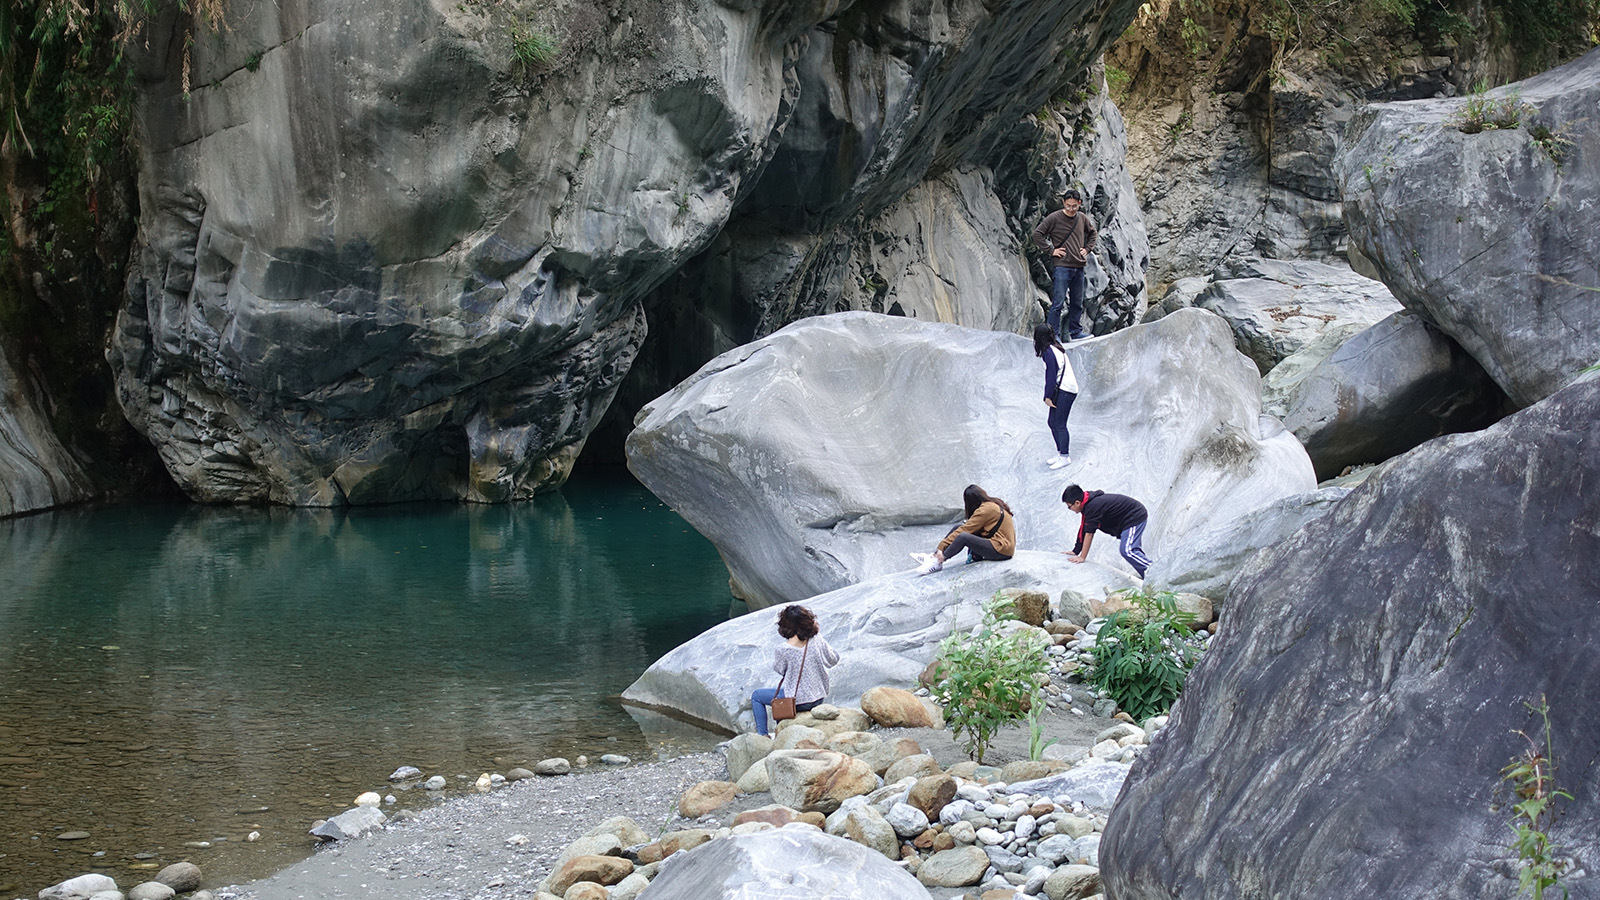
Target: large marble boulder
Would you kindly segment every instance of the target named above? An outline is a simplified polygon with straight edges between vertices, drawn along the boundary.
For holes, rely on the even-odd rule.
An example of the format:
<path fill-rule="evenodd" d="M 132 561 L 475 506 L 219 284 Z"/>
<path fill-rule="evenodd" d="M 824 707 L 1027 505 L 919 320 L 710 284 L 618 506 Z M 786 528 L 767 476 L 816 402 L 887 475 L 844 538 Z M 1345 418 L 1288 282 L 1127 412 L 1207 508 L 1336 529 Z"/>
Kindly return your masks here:
<path fill-rule="evenodd" d="M 18 376 L 0 350 L 0 518 L 86 500 L 92 490 L 89 479 L 73 456 L 63 447 L 42 411 L 35 390 Z"/>
<path fill-rule="evenodd" d="M 1077 78 L 1134 13 L 1134 1 L 957 0 L 929 7 L 812 0 L 624 0 L 611 4 L 400 4 L 377 0 L 308 0 L 302 3 L 229 5 L 224 25 L 204 29 L 173 11 L 149 23 L 129 54 L 137 72 L 140 236 L 109 354 L 122 407 L 184 489 L 198 499 L 324 505 L 430 498 L 509 501 L 561 484 L 630 368 L 647 334 L 644 300 L 724 232 L 778 239 L 772 253 L 747 250 L 784 275 L 771 303 L 739 296 L 738 320 L 793 317 L 781 299 L 810 293 L 783 244 L 801 244 L 825 271 L 839 243 L 872 244 L 868 223 L 888 215 L 898 235 L 937 219 L 925 245 L 908 249 L 904 294 L 920 299 L 943 268 L 966 272 L 944 299 L 981 306 L 1026 283 L 998 203 L 984 183 L 985 155 L 1064 81 Z M 534 37 L 555 46 L 553 59 L 527 58 Z M 941 210 L 959 200 L 967 214 L 947 220 Z"/>
<path fill-rule="evenodd" d="M 645 410 L 628 442 L 629 467 L 639 479 L 716 545 L 728 565 L 735 594 L 756 606 L 799 600 L 907 567 L 907 553 L 930 550 L 961 517 L 961 491 L 972 482 L 1011 503 L 1022 549 L 1069 549 L 1080 521 L 1059 500 L 1068 482 L 1138 497 L 1153 513 L 1143 544 L 1153 557 L 1242 513 L 1315 486 L 1310 462 L 1294 437 L 1259 412 L 1259 379 L 1252 364 L 1237 354 L 1225 322 L 1204 311 L 1189 310 L 1068 349 L 1082 389 L 1071 415 L 1073 464 L 1056 472 L 1043 466 L 1054 449 L 1046 427 L 1041 365 L 1024 337 L 852 312 L 807 320 L 721 356 Z M 1122 568 L 1115 541 L 1100 540 L 1091 559 Z"/>
<path fill-rule="evenodd" d="M 1600 255 L 1595 252 L 1594 234 L 1600 233 L 1600 130 L 1600 49 L 1566 65 L 1476 97 L 1374 105 L 1354 120 L 1338 164 L 1346 198 L 1345 215 L 1353 249 L 1367 257 L 1403 305 L 1420 312 L 1472 355 L 1518 406 L 1531 405 L 1566 384 L 1577 371 L 1600 360 Z M 1460 125 L 1468 102 L 1516 109 L 1519 127 L 1466 133 Z"/>
<path fill-rule="evenodd" d="M 1242 568 L 1259 552 L 1285 538 L 1329 511 L 1351 491 L 1348 487 L 1326 486 L 1309 493 L 1285 497 L 1237 518 L 1199 539 L 1185 543 L 1154 561 L 1145 578 L 1145 586 L 1158 590 L 1202 595 L 1212 600 L 1214 608 L 1220 611 L 1229 600 L 1229 585 Z"/>
<path fill-rule="evenodd" d="M 1600 502 L 1600 380 L 1574 385 L 1480 433 L 1442 437 L 1397 458 L 1329 513 L 1254 560 L 1236 583 L 1228 622 L 1191 676 L 1167 726 L 1136 763 L 1106 828 L 1100 854 L 1109 894 L 1122 899 L 1383 896 L 1500 899 L 1519 893 L 1503 767 L 1532 746 L 1545 749 L 1544 722 L 1528 705 L 1547 700 L 1556 780 L 1574 799 L 1557 801 L 1548 833 L 1557 854 L 1571 854 L 1586 874 L 1600 866 L 1600 781 L 1588 766 L 1600 753 L 1600 728 L 1591 712 L 1600 700 L 1600 618 L 1593 614 L 1600 587 Z M 1568 881 L 1574 897 L 1600 897 L 1600 884 L 1591 874 Z"/>
<path fill-rule="evenodd" d="M 1348 466 L 1382 461 L 1442 434 L 1476 430 L 1494 421 L 1506 399 L 1480 365 L 1456 343 L 1414 313 L 1400 311 L 1351 337 L 1299 379 L 1287 398 L 1282 422 L 1304 445 L 1321 480 L 1335 476 Z"/>
<path fill-rule="evenodd" d="M 1193 305 L 1220 314 L 1232 327 L 1239 350 L 1255 362 L 1263 374 L 1269 373 L 1279 362 L 1328 329 L 1353 322 L 1367 327 L 1402 308 L 1384 285 L 1344 267 L 1311 261 L 1252 259 L 1238 265 L 1232 278 L 1215 280 L 1193 300 Z"/>
<path fill-rule="evenodd" d="M 917 879 L 880 853 L 858 843 L 805 826 L 788 827 L 714 840 L 665 863 L 645 894 L 652 900 L 748 900 L 759 897 L 774 900 L 926 900 L 928 894 Z"/>
<path fill-rule="evenodd" d="M 920 577 L 910 570 L 884 576 L 806 600 L 805 605 L 817 616 L 821 634 L 842 658 L 830 671 L 830 704 L 853 706 L 867 690 L 881 685 L 912 687 L 946 635 L 978 625 L 982 603 L 1004 587 L 1038 587 L 1054 595 L 1067 588 L 1096 598 L 1136 583 L 1130 574 L 1094 563 L 1072 564 L 1061 553 L 1024 550 L 1011 561 L 952 564 L 940 572 Z M 628 703 L 665 709 L 728 731 L 751 731 L 750 691 L 777 683 L 772 667 L 773 650 L 779 641 L 776 611 L 759 611 L 721 623 L 662 656 L 622 693 Z"/>

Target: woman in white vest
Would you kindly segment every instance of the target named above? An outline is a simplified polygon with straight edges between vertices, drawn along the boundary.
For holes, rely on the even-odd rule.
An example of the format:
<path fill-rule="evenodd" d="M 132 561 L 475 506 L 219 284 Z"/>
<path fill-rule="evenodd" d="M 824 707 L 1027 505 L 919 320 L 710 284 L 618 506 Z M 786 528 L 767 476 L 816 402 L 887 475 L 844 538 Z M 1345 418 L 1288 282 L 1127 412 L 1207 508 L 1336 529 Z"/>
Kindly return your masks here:
<path fill-rule="evenodd" d="M 1050 409 L 1047 422 L 1056 446 L 1056 454 L 1045 461 L 1049 469 L 1060 469 L 1070 463 L 1070 437 L 1067 424 L 1068 417 L 1079 390 L 1073 369 L 1063 347 L 1048 324 L 1040 324 L 1034 330 L 1034 346 L 1036 355 L 1043 359 L 1045 364 L 1044 402 Z"/>

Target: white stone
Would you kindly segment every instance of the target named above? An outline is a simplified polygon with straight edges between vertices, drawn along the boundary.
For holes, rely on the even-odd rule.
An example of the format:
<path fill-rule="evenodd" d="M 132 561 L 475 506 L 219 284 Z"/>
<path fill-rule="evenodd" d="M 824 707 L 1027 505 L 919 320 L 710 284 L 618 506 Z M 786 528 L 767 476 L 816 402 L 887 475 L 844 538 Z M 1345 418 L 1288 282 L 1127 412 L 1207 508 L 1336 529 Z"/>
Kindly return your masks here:
<path fill-rule="evenodd" d="M 379 806 L 382 802 L 382 798 L 377 792 L 368 791 L 358 795 L 354 802 L 354 806 Z"/>
<path fill-rule="evenodd" d="M 360 806 L 330 818 L 320 825 L 312 829 L 310 833 L 324 840 L 342 840 L 359 838 L 382 827 L 388 818 L 376 806 Z"/>
<path fill-rule="evenodd" d="M 885 818 L 898 836 L 904 839 L 911 839 L 929 828 L 929 820 L 925 813 L 910 804 L 901 802 L 893 805 Z"/>
<path fill-rule="evenodd" d="M 860 312 L 809 318 L 720 356 L 644 410 L 628 442 L 629 465 L 646 485 L 716 544 L 729 566 L 736 594 L 757 606 L 796 601 L 911 568 L 907 553 L 931 548 L 960 516 L 960 489 L 973 481 L 1013 504 L 1020 548 L 1058 551 L 1079 522 L 1054 492 L 1038 490 L 1042 472 L 1015 460 L 1046 457 L 1050 440 L 1037 394 L 1041 368 L 1025 337 Z M 1184 310 L 1068 349 L 1084 391 L 1073 411 L 1072 430 L 1083 460 L 1071 475 L 1089 486 L 1112 485 L 1141 499 L 1152 511 L 1144 542 L 1152 556 L 1279 497 L 1311 490 L 1316 483 L 1305 450 L 1277 421 L 1260 416 L 1258 373 L 1235 350 L 1227 323 L 1199 310 Z M 1092 561 L 1127 573 L 1113 541 L 1096 541 Z M 983 403 L 956 402 L 977 382 L 985 386 Z M 948 583 L 955 573 L 949 567 L 922 582 Z M 949 441 L 909 440 L 927 432 L 949 435 Z M 915 376 L 895 374 L 914 364 Z M 1129 418 L 1131 407 L 1149 414 Z"/>
<path fill-rule="evenodd" d="M 706 900 L 710 898 L 762 897 L 873 898 L 877 900 L 926 900 L 927 892 L 909 873 L 877 852 L 848 840 L 825 834 L 813 828 L 792 826 L 712 841 L 662 868 L 645 895 L 653 900 Z"/>
<path fill-rule="evenodd" d="M 1006 837 L 994 828 L 979 828 L 976 833 L 977 840 L 986 845 L 992 846 L 1001 844 L 1005 841 Z"/>
<path fill-rule="evenodd" d="M 118 890 L 116 883 L 111 877 L 99 874 L 85 874 L 64 881 L 39 891 L 39 900 L 79 900 L 95 893 Z"/>

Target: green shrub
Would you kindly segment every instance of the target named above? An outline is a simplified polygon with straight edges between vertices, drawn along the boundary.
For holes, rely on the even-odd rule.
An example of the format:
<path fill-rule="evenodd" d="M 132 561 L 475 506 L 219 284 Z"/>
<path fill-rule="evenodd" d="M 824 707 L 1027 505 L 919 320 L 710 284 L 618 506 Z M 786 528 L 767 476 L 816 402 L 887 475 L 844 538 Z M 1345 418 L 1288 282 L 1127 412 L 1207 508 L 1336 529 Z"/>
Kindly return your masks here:
<path fill-rule="evenodd" d="M 552 61 L 560 50 L 559 40 L 545 31 L 518 24 L 511 27 L 512 55 L 515 62 L 526 68 L 545 65 Z"/>
<path fill-rule="evenodd" d="M 1521 101 L 1519 93 L 1512 92 L 1498 99 L 1488 97 L 1480 93 L 1471 94 L 1455 115 L 1453 123 L 1463 133 L 1473 134 L 1488 130 L 1511 130 L 1519 128 L 1524 120 L 1536 112 L 1532 106 Z"/>
<path fill-rule="evenodd" d="M 1543 748 L 1523 731 L 1515 731 L 1528 743 L 1528 748 L 1510 761 L 1501 773 L 1502 779 L 1515 793 L 1517 800 L 1512 806 L 1511 828 L 1515 836 L 1509 848 L 1520 860 L 1519 893 L 1530 893 L 1535 900 L 1543 900 L 1546 889 L 1557 888 L 1565 899 L 1569 891 L 1559 882 L 1570 861 L 1558 856 L 1547 832 L 1555 817 L 1551 804 L 1557 799 L 1572 800 L 1572 795 L 1556 786 L 1548 703 L 1542 696 L 1538 705 L 1525 704 L 1530 711 L 1538 714 L 1543 723 Z"/>
<path fill-rule="evenodd" d="M 982 763 L 990 743 L 1001 728 L 1021 720 L 1038 704 L 1039 685 L 1047 669 L 1046 642 L 1036 631 L 1004 632 L 998 628 L 1011 604 L 997 595 L 986 603 L 983 621 L 975 634 L 953 633 L 940 644 L 933 697 L 944 706 L 946 723 L 964 745 L 968 756 Z"/>
<path fill-rule="evenodd" d="M 1127 71 L 1109 64 L 1105 68 L 1105 74 L 1108 90 L 1114 96 L 1119 97 L 1125 94 L 1131 83 L 1132 77 Z"/>
<path fill-rule="evenodd" d="M 1198 660 L 1204 646 L 1189 628 L 1194 616 L 1178 610 L 1171 592 L 1150 593 L 1131 591 L 1124 595 L 1132 606 L 1109 616 L 1096 636 L 1092 665 L 1086 675 L 1088 681 L 1106 692 L 1123 709 L 1137 720 L 1166 713 L 1177 699 L 1189 671 Z"/>

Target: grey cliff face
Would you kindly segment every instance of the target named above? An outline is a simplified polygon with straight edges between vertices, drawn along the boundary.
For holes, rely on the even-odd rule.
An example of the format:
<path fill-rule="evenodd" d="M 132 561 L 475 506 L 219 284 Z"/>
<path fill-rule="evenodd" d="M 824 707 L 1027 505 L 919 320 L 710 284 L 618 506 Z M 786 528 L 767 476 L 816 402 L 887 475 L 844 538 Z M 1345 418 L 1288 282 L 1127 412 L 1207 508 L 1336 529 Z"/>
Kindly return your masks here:
<path fill-rule="evenodd" d="M 497 501 L 559 485 L 630 368 L 647 334 L 645 301 L 691 258 L 727 245 L 741 316 L 768 330 L 811 311 L 817 247 L 893 245 L 932 217 L 928 246 L 903 249 L 905 301 L 938 316 L 1014 326 L 1027 279 L 1015 259 L 1016 237 L 985 173 L 984 156 L 1071 73 L 1076 76 L 1132 15 L 1131 3 L 931 2 L 858 8 L 848 3 L 630 1 L 551 8 L 512 4 L 395 5 L 357 0 L 312 0 L 241 8 L 221 31 L 196 30 L 189 48 L 185 21 L 156 23 L 140 57 L 141 239 L 109 354 L 123 407 L 186 491 L 199 499 L 320 505 L 430 498 Z M 561 49 L 550 62 L 516 62 L 512 35 L 555 35 Z M 721 314 L 714 299 L 659 317 L 692 328 Z M 970 268 L 941 300 L 929 294 L 953 259 Z M 753 335 L 713 325 L 711 339 L 736 343 Z"/>
<path fill-rule="evenodd" d="M 1524 704 L 1548 697 L 1559 783 L 1573 794 L 1550 828 L 1552 844 L 1589 874 L 1600 864 L 1600 821 L 1593 813 L 1600 785 L 1590 766 L 1600 749 L 1600 731 L 1591 712 L 1600 680 L 1595 599 L 1600 593 L 1600 504 L 1591 482 L 1600 464 L 1600 381 L 1574 385 L 1480 433 L 1442 437 L 1396 459 L 1325 515 L 1254 559 L 1236 579 L 1224 627 L 1189 681 L 1164 733 L 1137 762 L 1107 826 L 1100 854 L 1110 896 L 1131 900 L 1289 896 L 1313 900 L 1359 896 L 1502 899 L 1518 892 L 1503 766 L 1528 746 L 1515 730 L 1538 734 L 1543 726 Z M 1575 899 L 1600 896 L 1593 874 L 1568 881 Z"/>
<path fill-rule="evenodd" d="M 141 100 L 143 239 L 110 355 L 127 415 L 153 439 L 180 485 L 198 498 L 321 505 L 432 497 L 503 501 L 560 483 L 644 338 L 639 296 L 717 231 L 744 179 L 757 169 L 781 120 L 787 34 L 722 9 L 648 4 L 615 22 L 596 11 L 575 11 L 559 73 L 522 71 L 509 60 L 508 11 L 332 2 L 251 7 L 245 19 L 196 43 L 186 99 L 172 49 Z M 723 54 L 724 41 L 743 46 L 743 54 Z M 529 27 L 551 27 L 529 12 Z"/>
<path fill-rule="evenodd" d="M 78 463 L 57 438 L 40 408 L 36 394 L 11 366 L 4 354 L 0 351 L 0 518 L 49 508 L 87 499 L 92 491 L 89 480 Z"/>
<path fill-rule="evenodd" d="M 1521 126 L 1465 134 L 1460 128 L 1466 100 L 1433 100 L 1372 106 L 1354 121 L 1338 165 L 1346 196 L 1345 215 L 1354 248 L 1370 260 L 1401 303 L 1423 315 L 1476 359 L 1518 407 L 1532 405 L 1566 384 L 1579 370 L 1600 360 L 1600 256 L 1595 253 L 1595 234 L 1600 233 L 1600 119 L 1594 112 L 1600 97 L 1600 51 L 1592 51 L 1575 62 L 1485 95 L 1494 108 L 1515 107 Z"/>

